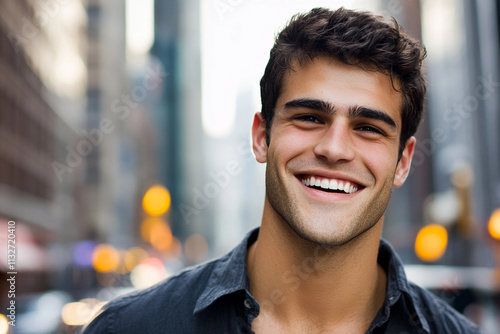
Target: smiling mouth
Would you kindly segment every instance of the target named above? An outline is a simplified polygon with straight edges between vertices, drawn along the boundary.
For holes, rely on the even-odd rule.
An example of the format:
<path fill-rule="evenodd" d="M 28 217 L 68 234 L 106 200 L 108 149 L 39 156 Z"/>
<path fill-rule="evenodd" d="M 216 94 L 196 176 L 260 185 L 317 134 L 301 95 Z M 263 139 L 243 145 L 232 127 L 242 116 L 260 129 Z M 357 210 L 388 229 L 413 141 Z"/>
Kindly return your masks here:
<path fill-rule="evenodd" d="M 327 192 L 333 193 L 350 194 L 356 192 L 360 187 L 356 184 L 352 183 L 348 181 L 336 179 L 322 178 L 312 176 L 304 177 L 306 176 L 300 178 L 302 183 L 307 187 Z"/>

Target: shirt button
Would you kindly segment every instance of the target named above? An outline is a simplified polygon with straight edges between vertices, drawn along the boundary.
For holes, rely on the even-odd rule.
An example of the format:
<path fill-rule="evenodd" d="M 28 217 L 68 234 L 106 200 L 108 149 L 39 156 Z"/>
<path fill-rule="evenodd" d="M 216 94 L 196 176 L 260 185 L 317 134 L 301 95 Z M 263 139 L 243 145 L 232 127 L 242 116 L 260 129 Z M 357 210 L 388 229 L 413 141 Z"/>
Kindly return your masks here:
<path fill-rule="evenodd" d="M 253 306 L 252 302 L 248 299 L 245 299 L 244 302 L 244 306 L 249 309 L 251 309 Z"/>

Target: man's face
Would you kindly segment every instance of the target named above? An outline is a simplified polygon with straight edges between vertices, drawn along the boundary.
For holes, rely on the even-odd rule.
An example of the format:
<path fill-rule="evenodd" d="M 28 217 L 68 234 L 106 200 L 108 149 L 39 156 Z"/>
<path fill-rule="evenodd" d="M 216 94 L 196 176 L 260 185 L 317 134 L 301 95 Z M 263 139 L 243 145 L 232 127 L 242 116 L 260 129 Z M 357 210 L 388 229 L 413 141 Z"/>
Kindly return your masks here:
<path fill-rule="evenodd" d="M 398 164 L 398 149 L 401 126 L 401 94 L 395 91 L 389 77 L 376 71 L 367 71 L 337 62 L 325 57 L 319 57 L 303 66 L 296 65 L 285 79 L 282 92 L 277 101 L 271 129 L 269 147 L 265 142 L 265 125 L 260 113 L 256 115 L 253 128 L 254 151 L 259 162 L 267 162 L 266 173 L 266 199 L 280 221 L 286 223 L 302 238 L 319 244 L 338 245 L 346 243 L 383 220 L 383 215 L 389 200 L 392 186 L 401 186 L 407 176 L 413 152 L 414 138 L 409 139 Z"/>

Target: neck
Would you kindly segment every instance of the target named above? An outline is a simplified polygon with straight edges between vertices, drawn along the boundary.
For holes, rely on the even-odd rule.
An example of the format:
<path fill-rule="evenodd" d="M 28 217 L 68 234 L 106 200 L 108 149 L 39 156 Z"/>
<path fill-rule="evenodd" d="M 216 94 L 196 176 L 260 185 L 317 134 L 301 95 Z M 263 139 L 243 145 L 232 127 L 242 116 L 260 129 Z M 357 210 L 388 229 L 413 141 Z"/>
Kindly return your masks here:
<path fill-rule="evenodd" d="M 382 225 L 382 219 L 372 228 L 342 246 L 327 246 L 314 244 L 301 238 L 279 216 L 266 214 L 266 209 L 270 210 L 266 201 L 259 239 L 250 248 L 248 254 L 248 267 L 251 291 L 261 306 L 260 323 L 264 321 L 286 324 L 291 324 L 297 321 L 307 321 L 316 326 L 332 328 L 357 328 L 365 332 L 384 301 L 386 280 L 385 272 L 377 263 L 378 250 Z"/>

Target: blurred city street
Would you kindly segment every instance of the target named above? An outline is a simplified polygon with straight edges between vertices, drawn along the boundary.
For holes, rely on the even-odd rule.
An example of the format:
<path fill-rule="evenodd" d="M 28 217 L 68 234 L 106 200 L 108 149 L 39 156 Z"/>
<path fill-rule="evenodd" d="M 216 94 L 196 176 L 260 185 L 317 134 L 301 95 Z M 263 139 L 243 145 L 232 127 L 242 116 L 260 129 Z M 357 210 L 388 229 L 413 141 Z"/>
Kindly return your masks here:
<path fill-rule="evenodd" d="M 109 300 L 135 290 L 147 288 L 187 267 L 213 259 L 231 250 L 249 230 L 260 225 L 265 189 L 265 165 L 257 163 L 251 149 L 250 132 L 254 113 L 260 111 L 260 82 L 276 33 L 292 15 L 316 7 L 365 9 L 396 18 L 406 32 L 422 41 L 428 51 L 425 68 L 428 84 L 425 115 L 417 134 L 417 144 L 409 178 L 403 187 L 394 190 L 385 216 L 383 237 L 392 244 L 405 263 L 409 279 L 433 292 L 481 327 L 486 334 L 500 334 L 500 5 L 494 0 L 312 0 L 0 0 L 0 245 L 0 334 L 25 333 L 78 333 Z"/>

